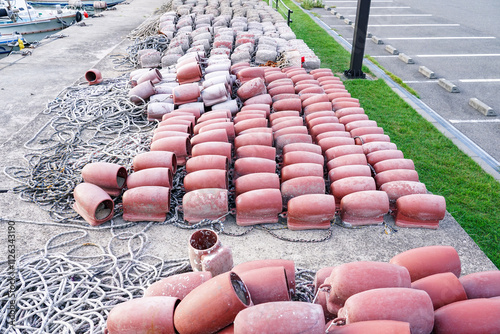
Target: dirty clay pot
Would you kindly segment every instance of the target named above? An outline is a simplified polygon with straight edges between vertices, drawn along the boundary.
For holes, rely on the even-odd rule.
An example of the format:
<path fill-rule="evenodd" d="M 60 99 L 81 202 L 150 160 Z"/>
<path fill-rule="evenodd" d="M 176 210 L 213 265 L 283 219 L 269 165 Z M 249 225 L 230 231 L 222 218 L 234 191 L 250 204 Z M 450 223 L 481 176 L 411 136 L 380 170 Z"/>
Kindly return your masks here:
<path fill-rule="evenodd" d="M 188 174 L 193 172 L 207 169 L 210 170 L 219 169 L 227 172 L 229 163 L 227 156 L 217 155 L 201 155 L 197 156 L 191 158 L 187 160 L 186 165 L 186 171 Z"/>
<path fill-rule="evenodd" d="M 167 114 L 172 112 L 174 109 L 174 104 L 172 103 L 158 102 L 152 102 L 148 104 L 147 111 L 147 117 L 149 121 L 158 120 L 162 120 L 163 116 Z"/>
<path fill-rule="evenodd" d="M 240 112 L 234 117 L 233 121 L 235 125 L 239 123 L 238 122 L 245 120 L 259 118 L 266 118 L 266 116 L 265 111 L 257 111 L 254 113 L 250 112 L 252 111 L 247 111 L 246 113 L 242 113 Z"/>
<path fill-rule="evenodd" d="M 282 199 L 280 189 L 260 189 L 258 190 L 254 190 L 243 193 L 236 197 L 236 223 L 241 226 L 246 226 L 264 223 L 278 223 L 278 215 L 282 210 Z"/>
<path fill-rule="evenodd" d="M 375 175 L 375 180 L 379 189 L 383 184 L 390 182 L 399 181 L 408 181 L 419 182 L 418 174 L 415 170 L 409 169 L 392 169 L 380 172 Z"/>
<path fill-rule="evenodd" d="M 193 129 L 192 124 L 188 121 L 180 121 L 175 124 L 164 124 L 158 127 L 154 130 L 154 134 L 165 131 L 174 132 L 182 132 L 191 135 L 193 131 Z"/>
<path fill-rule="evenodd" d="M 345 125 L 351 122 L 362 120 L 369 120 L 368 115 L 364 114 L 350 114 L 352 115 L 347 115 L 339 118 L 339 122 Z"/>
<path fill-rule="evenodd" d="M 241 121 L 234 125 L 234 130 L 236 135 L 238 135 L 242 132 L 249 129 L 254 128 L 263 127 L 267 127 L 268 123 L 267 119 L 263 118 L 256 118 L 254 119 L 250 119 Z"/>
<path fill-rule="evenodd" d="M 360 107 L 360 105 L 359 101 L 345 100 L 343 101 L 336 101 L 338 102 L 332 101 L 332 106 L 334 111 L 337 110 L 339 110 L 343 108 L 354 107 Z M 348 99 L 352 99 L 350 98 L 345 98 Z M 354 98 L 353 100 L 355 100 Z"/>
<path fill-rule="evenodd" d="M 367 165 L 348 165 L 346 166 L 342 166 L 335 168 L 331 169 L 328 173 L 328 179 L 332 182 L 348 177 L 358 176 L 371 177 L 371 168 Z"/>
<path fill-rule="evenodd" d="M 134 87 L 129 91 L 128 96 L 131 102 L 138 105 L 144 103 L 148 98 L 156 93 L 153 83 L 149 80 L 148 80 Z"/>
<path fill-rule="evenodd" d="M 207 271 L 195 271 L 193 272 L 189 272 L 173 275 L 162 279 L 150 285 L 144 292 L 144 297 L 161 296 L 166 296 L 175 297 L 181 300 L 191 291 L 196 287 L 212 278 L 212 274 Z"/>
<path fill-rule="evenodd" d="M 236 74 L 239 81 L 242 82 L 246 82 L 256 78 L 264 79 L 265 75 L 265 71 L 263 67 L 249 67 L 241 69 L 237 74 Z"/>
<path fill-rule="evenodd" d="M 373 127 L 359 127 L 351 130 L 350 133 L 353 138 L 354 138 L 365 135 L 374 134 L 384 134 L 384 132 L 383 128 L 379 127 L 375 127 L 371 126 Z M 347 124 L 350 124 L 359 121 L 354 121 L 349 123 Z"/>
<path fill-rule="evenodd" d="M 237 196 L 243 193 L 254 190 L 263 189 L 280 189 L 280 185 L 279 176 L 274 173 L 253 173 L 245 175 L 239 177 L 234 181 L 235 189 L 235 195 Z"/>
<path fill-rule="evenodd" d="M 197 124 L 199 124 L 209 120 L 216 119 L 224 119 L 232 117 L 230 111 L 226 110 L 222 110 L 220 111 L 213 111 L 207 112 L 201 115 L 198 119 Z"/>
<path fill-rule="evenodd" d="M 384 222 L 384 216 L 389 210 L 389 200 L 387 194 L 382 191 L 370 190 L 372 191 L 361 191 L 349 194 L 343 197 L 340 203 L 340 217 L 343 223 L 355 226 L 364 225 L 380 224 Z"/>
<path fill-rule="evenodd" d="M 257 104 L 264 104 L 271 105 L 272 103 L 272 99 L 270 94 L 261 94 L 263 95 L 259 95 L 249 98 L 248 100 L 244 101 L 244 106 L 248 105 Z"/>
<path fill-rule="evenodd" d="M 265 334 L 285 333 L 292 334 L 304 333 L 315 334 L 322 334 L 325 330 L 325 320 L 321 306 L 309 303 L 285 301 L 283 302 L 274 302 L 257 305 L 242 311 L 237 315 L 234 324 L 234 334 L 258 333 Z"/>
<path fill-rule="evenodd" d="M 163 167 L 168 168 L 175 174 L 177 167 L 177 160 L 174 152 L 166 151 L 149 151 L 151 152 L 146 152 L 136 155 L 132 161 L 132 169 L 136 172 L 140 170 L 145 169 L 159 167 Z"/>
<path fill-rule="evenodd" d="M 275 96 L 283 94 L 295 94 L 295 89 L 293 85 L 291 84 L 282 84 L 268 89 L 268 93 L 272 98 L 273 102 Z"/>
<path fill-rule="evenodd" d="M 310 143 L 302 143 L 298 142 L 300 143 L 291 143 L 284 146 L 282 151 L 283 155 L 288 153 L 291 152 L 299 151 L 316 153 L 317 154 L 321 154 L 321 148 L 319 145 Z"/>
<path fill-rule="evenodd" d="M 201 126 L 198 131 L 198 134 L 217 129 L 223 129 L 225 130 L 227 134 L 228 140 L 232 142 L 234 140 L 235 136 L 235 127 L 233 123 L 228 121 L 226 122 L 218 122 Z M 210 122 L 208 121 L 203 123 L 201 124 L 204 124 Z"/>
<path fill-rule="evenodd" d="M 262 158 L 272 160 L 276 159 L 276 148 L 271 146 L 263 145 L 245 145 L 247 146 L 242 146 L 236 149 L 236 159 L 251 157 Z"/>
<path fill-rule="evenodd" d="M 282 301 L 289 301 L 291 297 L 287 279 L 286 272 L 284 267 L 265 267 L 251 270 L 238 274 L 249 290 L 253 304 L 256 305 L 264 303 Z"/>
<path fill-rule="evenodd" d="M 229 142 L 228 138 L 227 133 L 224 129 L 213 129 L 215 130 L 206 131 L 202 133 L 199 133 L 190 139 L 191 145 L 193 148 L 196 144 L 204 142 Z"/>
<path fill-rule="evenodd" d="M 183 65 L 178 68 L 177 67 L 176 77 L 177 75 L 177 80 L 181 85 L 185 84 L 194 83 L 200 81 L 202 76 L 201 67 L 199 63 L 195 61 L 196 62 L 190 62 Z"/>
<path fill-rule="evenodd" d="M 388 160 L 380 161 L 373 166 L 374 169 L 377 174 L 388 170 L 401 169 L 415 170 L 415 168 L 413 160 L 409 159 L 392 159 Z"/>
<path fill-rule="evenodd" d="M 334 334 L 362 334 L 366 333 L 375 334 L 410 334 L 410 323 L 402 321 L 386 320 L 370 320 L 350 324 L 342 326 L 330 326 L 327 324 L 326 328 L 331 328 L 325 333 Z"/>
<path fill-rule="evenodd" d="M 230 91 L 228 91 L 229 86 L 225 83 L 220 83 L 204 88 L 201 92 L 201 97 L 205 106 L 210 107 L 216 104 L 221 103 L 227 101 L 230 97 Z"/>
<path fill-rule="evenodd" d="M 91 226 L 97 226 L 113 218 L 114 212 L 114 203 L 109 195 L 102 188 L 90 183 L 81 183 L 75 187 L 73 194 L 75 201 L 72 208 L 85 219 Z"/>
<path fill-rule="evenodd" d="M 239 98 L 244 101 L 249 99 L 249 98 L 267 93 L 267 90 L 263 79 L 261 78 L 255 78 L 246 82 L 241 86 L 238 88 L 237 92 L 236 92 Z"/>
<path fill-rule="evenodd" d="M 89 69 L 85 74 L 85 78 L 89 84 L 90 85 L 100 84 L 103 80 L 102 75 L 100 71 L 96 69 Z"/>
<path fill-rule="evenodd" d="M 439 273 L 447 272 L 451 272 L 460 278 L 461 268 L 461 262 L 458 254 L 454 247 L 450 246 L 439 246 L 427 246 L 411 249 L 398 254 L 391 259 L 389 263 L 397 264 L 406 267 L 410 274 L 412 282 L 427 276 Z"/>
<path fill-rule="evenodd" d="M 489 298 L 496 297 L 500 296 L 500 271 L 496 270 L 492 270 L 490 271 L 486 271 L 478 272 L 462 276 L 459 279 L 465 290 L 468 299 L 481 298 Z"/>
<path fill-rule="evenodd" d="M 279 130 L 287 127 L 296 126 L 302 126 L 303 124 L 303 120 L 299 115 L 298 117 L 294 116 L 289 116 L 291 117 L 285 117 L 276 119 L 273 121 L 272 128 L 273 132 L 275 132 Z"/>
<path fill-rule="evenodd" d="M 267 85 L 267 89 L 269 90 L 276 87 L 281 86 L 293 86 L 293 82 L 291 79 L 287 78 L 281 78 L 283 79 L 279 79 L 275 80 Z"/>
<path fill-rule="evenodd" d="M 197 83 L 185 83 L 187 84 L 180 85 L 173 88 L 172 91 L 173 100 L 175 105 L 180 105 L 198 101 L 198 99 L 200 96 L 200 88 Z"/>
<path fill-rule="evenodd" d="M 169 334 L 175 334 L 174 323 L 174 311 L 179 303 L 179 299 L 175 297 L 161 296 L 148 297 L 132 299 L 118 304 L 111 309 L 107 318 L 106 325 L 106 333 L 115 334 L 149 333 L 154 332 Z"/>
<path fill-rule="evenodd" d="M 367 164 L 366 157 L 364 154 L 346 154 L 327 161 L 327 167 L 328 171 L 341 166 L 352 165 L 365 165 Z"/>
<path fill-rule="evenodd" d="M 337 117 L 329 115 L 330 116 L 313 117 L 309 117 L 307 121 L 306 122 L 307 125 L 310 129 L 316 125 L 320 124 L 331 123 L 339 123 L 339 121 Z M 308 115 L 310 116 L 321 113 L 323 112 L 319 112 L 315 113 Z"/>
<path fill-rule="evenodd" d="M 157 221 L 161 222 L 165 221 L 167 213 L 170 211 L 170 188 L 158 186 L 143 186 L 126 190 L 123 195 L 123 219 L 127 221 Z"/>
<path fill-rule="evenodd" d="M 100 162 L 93 163 L 89 163 L 84 166 L 81 172 L 84 182 L 94 184 L 98 186 L 112 196 L 118 196 L 126 185 L 127 175 L 128 177 L 127 171 L 124 167 L 114 163 Z"/>
<path fill-rule="evenodd" d="M 188 249 L 190 264 L 194 271 L 209 272 L 211 273 L 213 277 L 231 270 L 233 266 L 233 259 L 231 249 L 222 245 L 218 236 L 214 231 L 207 229 L 201 229 L 191 234 L 188 243 Z"/>
<path fill-rule="evenodd" d="M 351 138 L 350 134 L 348 132 L 342 131 L 329 131 L 318 134 L 316 137 L 316 142 L 318 142 L 323 139 L 326 138 L 334 137 L 338 137 Z"/>
<path fill-rule="evenodd" d="M 321 164 L 311 163 L 295 163 L 295 164 L 284 166 L 281 171 L 281 181 L 284 182 L 291 179 L 299 177 L 310 176 L 323 177 L 323 167 Z"/>
<path fill-rule="evenodd" d="M 325 182 L 323 177 L 315 176 L 305 176 L 291 179 L 286 181 L 281 184 L 281 190 L 283 201 L 284 208 L 286 207 L 289 200 L 295 197 L 308 194 L 325 194 Z"/>
<path fill-rule="evenodd" d="M 236 160 L 234 166 L 234 180 L 244 175 L 255 173 L 275 173 L 276 169 L 276 165 L 275 160 L 271 160 L 262 158 L 247 157 L 249 158 L 241 158 Z"/>
<path fill-rule="evenodd" d="M 266 74 L 265 77 L 265 82 L 268 86 L 271 82 L 281 79 L 283 79 L 287 78 L 286 74 L 281 72 L 277 72 L 277 73 Z"/>
<path fill-rule="evenodd" d="M 294 133 L 290 134 L 287 134 L 279 136 L 275 141 L 275 146 L 278 152 L 281 152 L 283 148 L 287 145 L 294 143 L 299 143 L 312 144 L 313 141 L 311 136 L 307 134 L 299 134 Z"/>
<path fill-rule="evenodd" d="M 270 113 L 270 109 L 271 109 L 269 104 L 249 104 L 251 105 L 246 105 L 242 107 L 241 106 L 240 112 L 248 110 L 261 110 L 266 112 L 266 117 L 269 117 Z"/>
<path fill-rule="evenodd" d="M 283 117 L 297 116 L 301 116 L 300 115 L 299 111 L 295 110 L 284 110 L 286 111 L 282 111 L 274 112 L 269 115 L 269 119 L 271 122 L 272 123 L 275 119 Z"/>
<path fill-rule="evenodd" d="M 326 229 L 329 229 L 331 225 L 331 220 L 333 220 L 335 216 L 335 200 L 333 196 L 325 194 L 307 194 L 292 198 L 288 202 L 287 225 L 290 230 Z"/>
<path fill-rule="evenodd" d="M 389 198 L 390 208 L 395 214 L 396 210 L 396 203 L 397 199 L 403 196 L 414 194 L 427 194 L 427 190 L 425 184 L 420 182 L 410 181 L 391 181 L 383 184 L 378 190 L 386 192 Z"/>
<path fill-rule="evenodd" d="M 272 98 L 273 104 L 276 102 L 286 99 L 293 99 L 300 100 L 300 96 L 298 94 L 292 93 L 281 93 L 279 94 L 273 95 Z"/>
<path fill-rule="evenodd" d="M 325 90 L 320 86 L 316 84 L 304 84 L 302 85 L 298 85 L 295 87 L 295 91 L 300 95 L 305 94 L 322 94 L 326 95 Z"/>
<path fill-rule="evenodd" d="M 285 99 L 274 102 L 272 106 L 274 111 L 278 112 L 281 111 L 294 110 L 300 112 L 302 111 L 302 105 L 300 99 L 296 99 L 292 98 L 293 99 Z"/>
<path fill-rule="evenodd" d="M 366 156 L 368 163 L 373 166 L 377 163 L 384 160 L 395 159 L 403 159 L 404 157 L 403 152 L 399 150 L 379 150 L 381 151 L 377 151 L 367 154 Z"/>
<path fill-rule="evenodd" d="M 199 189 L 214 188 L 227 189 L 229 184 L 228 178 L 226 170 L 216 169 L 203 169 L 201 170 L 195 171 L 187 174 L 184 178 L 184 182 L 183 183 L 185 191 L 188 192 Z"/>
<path fill-rule="evenodd" d="M 362 135 L 354 137 L 357 145 L 362 145 L 367 143 L 376 142 L 385 142 L 389 143 L 391 138 L 387 135 L 383 134 L 364 134 L 366 135 Z"/>
<path fill-rule="evenodd" d="M 416 227 L 437 229 L 440 220 L 444 219 L 446 212 L 446 199 L 442 196 L 430 194 L 412 194 L 397 198 L 396 205 L 397 213 L 395 219 L 395 225 L 402 227 Z"/>
<path fill-rule="evenodd" d="M 157 84 L 160 83 L 163 78 L 161 73 L 158 69 L 154 68 L 155 69 L 151 69 L 139 76 L 137 80 L 137 84 L 139 84 L 150 79 L 153 84 Z"/>
<path fill-rule="evenodd" d="M 270 133 L 260 133 L 256 132 L 258 133 L 254 133 L 240 134 L 235 137 L 234 144 L 235 148 L 237 149 L 244 146 L 251 145 L 257 145 L 272 146 L 273 142 L 273 135 Z"/>
<path fill-rule="evenodd" d="M 177 161 L 177 165 L 182 166 L 186 164 L 186 159 L 191 153 L 191 146 L 190 142 L 188 138 L 178 137 L 165 137 L 167 138 L 162 138 L 152 142 L 151 147 L 151 151 L 166 151 L 175 153 Z"/>
<path fill-rule="evenodd" d="M 441 273 L 428 276 L 413 282 L 411 286 L 414 289 L 422 290 L 427 292 L 431 298 L 435 310 L 445 305 L 467 299 L 467 296 L 463 287 L 458 278 L 452 273 L 449 272 L 445 273 Z"/>
<path fill-rule="evenodd" d="M 329 149 L 325 151 L 325 157 L 327 161 L 329 161 L 338 157 L 346 155 L 355 154 L 364 154 L 362 148 L 358 145 L 342 145 L 340 146 L 336 146 Z"/>
<path fill-rule="evenodd" d="M 204 219 L 208 219 L 212 220 L 217 219 L 227 214 L 228 210 L 228 191 L 225 189 L 204 188 L 188 192 L 184 195 L 182 203 L 184 220 L 188 221 L 191 224 L 197 223 Z"/>
<path fill-rule="evenodd" d="M 375 181 L 372 177 L 357 176 L 355 177 L 349 177 L 338 180 L 331 183 L 330 188 L 330 192 L 335 198 L 338 208 L 340 207 L 340 203 L 343 197 L 350 194 L 362 191 L 376 190 Z M 388 205 L 388 198 L 387 200 L 387 207 Z"/>
<path fill-rule="evenodd" d="M 315 137 L 320 134 L 325 132 L 338 131 L 345 131 L 345 128 L 343 124 L 337 123 L 325 123 L 321 124 L 318 124 L 310 128 L 310 132 L 313 138 L 317 138 Z"/>
<path fill-rule="evenodd" d="M 192 290 L 179 304 L 176 309 L 174 316 L 174 324 L 177 331 L 181 334 L 210 334 L 222 329 L 232 323 L 239 312 L 252 305 L 249 292 L 246 286 L 237 274 L 233 272 L 226 272 L 211 279 Z"/>
<path fill-rule="evenodd" d="M 232 158 L 232 143 L 214 142 L 203 142 L 205 143 L 200 143 L 194 146 L 192 150 L 192 157 L 196 157 L 206 155 L 220 155 L 226 157 L 230 162 Z"/>
<path fill-rule="evenodd" d="M 318 102 L 309 105 L 303 109 L 304 115 L 306 115 L 306 116 L 312 113 L 322 111 L 326 111 L 333 110 L 331 102 Z"/>
<path fill-rule="evenodd" d="M 127 179 L 127 188 L 130 189 L 143 186 L 161 186 L 169 188 L 172 188 L 173 182 L 173 175 L 171 169 L 164 167 L 155 167 L 141 170 L 130 174 Z"/>
<path fill-rule="evenodd" d="M 317 136 L 316 138 L 317 144 L 322 148 L 322 152 L 324 153 L 329 149 L 333 147 L 348 145 L 354 145 L 354 139 L 349 137 L 327 137 L 320 140 L 317 140 Z"/>
<path fill-rule="evenodd" d="M 302 107 L 304 108 L 314 103 L 321 102 L 328 102 L 330 101 L 327 94 L 315 94 L 302 101 Z"/>
<path fill-rule="evenodd" d="M 335 116 L 339 118 L 339 119 L 346 116 L 350 115 L 361 114 L 365 114 L 365 110 L 363 108 L 359 107 L 350 107 L 348 108 L 343 108 L 335 111 Z"/>
<path fill-rule="evenodd" d="M 356 121 L 348 123 L 346 126 L 346 131 L 350 132 L 355 129 L 357 128 L 366 127 L 378 127 L 377 124 L 377 122 L 372 120 L 359 120 L 361 121 Z"/>
<path fill-rule="evenodd" d="M 280 129 L 273 133 L 274 140 L 275 140 L 281 136 L 283 135 L 292 134 L 297 134 L 308 135 L 308 130 L 306 126 L 292 126 Z"/>

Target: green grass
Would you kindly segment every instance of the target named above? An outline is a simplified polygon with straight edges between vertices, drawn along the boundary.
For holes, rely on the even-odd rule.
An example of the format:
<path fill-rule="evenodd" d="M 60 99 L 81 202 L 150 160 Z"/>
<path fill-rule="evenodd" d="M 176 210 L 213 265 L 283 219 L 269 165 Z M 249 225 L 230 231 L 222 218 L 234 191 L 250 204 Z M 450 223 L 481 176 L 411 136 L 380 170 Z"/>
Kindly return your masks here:
<path fill-rule="evenodd" d="M 426 184 L 428 190 L 435 194 L 445 196 L 447 203 L 447 209 L 496 266 L 500 269 L 500 183 L 481 169 L 479 165 L 457 148 L 454 144 L 414 110 L 403 100 L 382 80 L 351 80 L 343 82 L 353 97 L 359 99 L 370 119 L 377 121 L 391 139 L 404 153 L 405 157 L 413 160 L 420 177 L 420 181 Z M 292 28 L 298 38 L 303 39 L 321 60 L 321 67 L 330 68 L 336 73 L 340 73 L 349 68 L 350 54 L 290 0 L 284 0 L 285 4 L 294 10 Z M 364 66 L 363 71 L 368 72 Z"/>

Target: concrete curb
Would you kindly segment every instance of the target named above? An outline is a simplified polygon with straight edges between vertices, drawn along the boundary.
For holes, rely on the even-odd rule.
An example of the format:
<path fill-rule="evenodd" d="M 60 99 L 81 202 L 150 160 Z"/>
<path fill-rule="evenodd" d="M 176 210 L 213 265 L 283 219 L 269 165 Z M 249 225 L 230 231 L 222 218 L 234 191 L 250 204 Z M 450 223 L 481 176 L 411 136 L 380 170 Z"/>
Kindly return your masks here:
<path fill-rule="evenodd" d="M 469 99 L 469 105 L 486 116 L 496 116 L 497 114 L 495 110 L 476 98 L 473 98 Z"/>
<path fill-rule="evenodd" d="M 385 50 L 391 54 L 394 55 L 398 55 L 399 53 L 399 51 L 394 47 L 390 45 L 386 45 Z"/>
<path fill-rule="evenodd" d="M 437 77 L 434 72 L 425 66 L 420 66 L 419 69 L 419 73 L 420 73 L 430 79 L 434 79 L 437 78 Z"/>
<path fill-rule="evenodd" d="M 458 87 L 450 81 L 446 79 L 442 78 L 440 78 L 438 82 L 439 86 L 440 86 L 446 90 L 451 93 L 459 93 L 460 91 Z"/>
<path fill-rule="evenodd" d="M 399 53 L 398 58 L 399 59 L 407 64 L 413 64 L 415 63 L 413 59 L 407 55 L 403 53 Z"/>

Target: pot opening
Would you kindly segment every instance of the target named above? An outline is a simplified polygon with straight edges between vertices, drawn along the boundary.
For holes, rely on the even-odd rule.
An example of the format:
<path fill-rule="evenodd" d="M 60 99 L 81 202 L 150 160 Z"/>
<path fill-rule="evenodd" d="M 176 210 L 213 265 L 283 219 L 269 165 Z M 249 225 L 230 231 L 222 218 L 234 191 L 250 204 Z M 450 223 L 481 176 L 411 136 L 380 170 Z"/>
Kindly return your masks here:
<path fill-rule="evenodd" d="M 218 240 L 218 236 L 215 232 L 211 230 L 203 229 L 204 230 L 200 230 L 193 233 L 190 239 L 190 243 L 192 247 L 198 250 L 204 250 L 208 249 L 212 247 L 216 244 Z"/>
<path fill-rule="evenodd" d="M 85 78 L 88 82 L 92 82 L 96 81 L 97 77 L 97 74 L 93 71 L 87 71 L 85 74 Z"/>
<path fill-rule="evenodd" d="M 112 200 L 105 200 L 100 203 L 99 204 L 95 211 L 94 215 L 96 220 L 102 220 L 106 219 L 112 214 L 113 210 L 113 205 L 114 205 Z"/>
<path fill-rule="evenodd" d="M 244 283 L 236 273 L 232 272 L 231 271 L 230 277 L 232 286 L 236 294 L 243 304 L 248 305 L 246 306 L 250 305 L 251 301 L 250 296 L 248 289 Z"/>
<path fill-rule="evenodd" d="M 120 167 L 117 173 L 116 183 L 117 181 L 117 186 L 120 188 L 124 187 L 126 180 L 128 175 L 126 170 L 124 167 Z"/>

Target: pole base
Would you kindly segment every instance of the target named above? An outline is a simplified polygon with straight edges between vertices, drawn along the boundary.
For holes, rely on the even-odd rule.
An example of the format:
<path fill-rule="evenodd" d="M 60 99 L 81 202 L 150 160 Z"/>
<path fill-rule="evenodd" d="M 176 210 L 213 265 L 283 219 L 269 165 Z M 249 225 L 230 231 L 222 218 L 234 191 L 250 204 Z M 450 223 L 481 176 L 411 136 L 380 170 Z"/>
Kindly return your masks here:
<path fill-rule="evenodd" d="M 361 70 L 356 70 L 350 69 L 344 71 L 344 74 L 347 79 L 366 79 L 366 74 Z"/>

